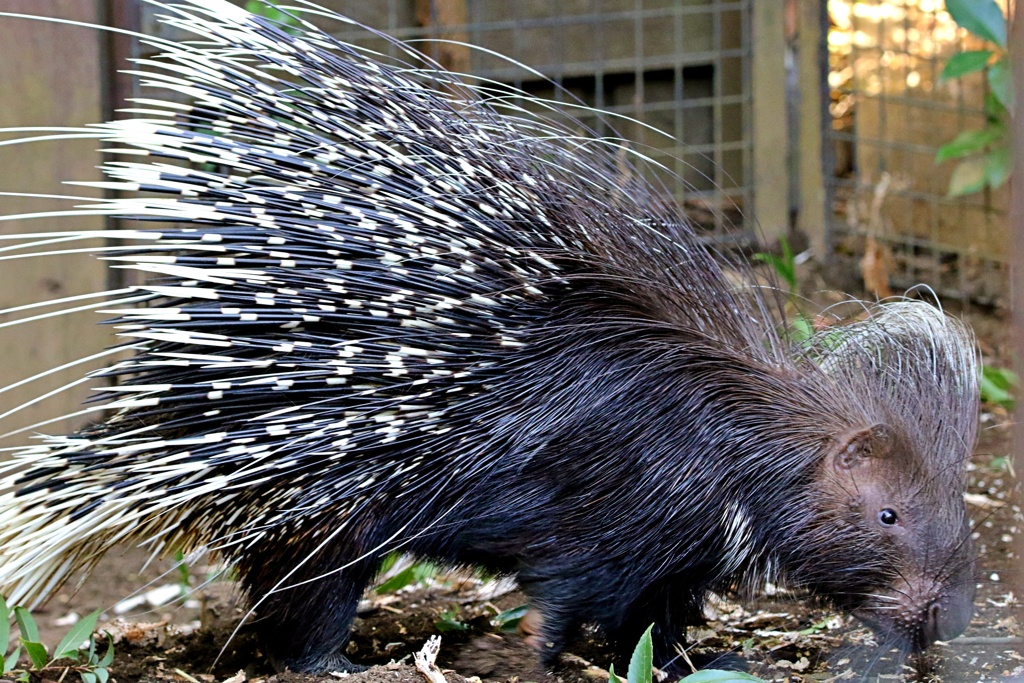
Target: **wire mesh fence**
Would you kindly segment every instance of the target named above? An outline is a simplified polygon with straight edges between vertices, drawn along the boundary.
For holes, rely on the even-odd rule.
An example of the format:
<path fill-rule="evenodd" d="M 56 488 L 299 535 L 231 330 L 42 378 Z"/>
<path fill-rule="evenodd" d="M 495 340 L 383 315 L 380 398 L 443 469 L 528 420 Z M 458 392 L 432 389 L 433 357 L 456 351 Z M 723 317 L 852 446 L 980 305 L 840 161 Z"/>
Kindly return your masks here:
<path fill-rule="evenodd" d="M 1005 292 L 1007 189 L 989 190 L 962 197 L 946 196 L 954 163 L 935 164 L 936 150 L 963 130 L 984 127 L 985 79 L 980 73 L 944 82 L 939 77 L 948 59 L 959 50 L 980 48 L 959 29 L 939 0 L 828 0 L 832 26 L 829 33 L 832 127 L 831 138 L 836 150 L 835 209 L 828 229 L 839 258 L 851 261 L 860 258 L 869 240 L 881 247 L 894 288 L 929 283 L 940 295 L 999 305 Z"/>
<path fill-rule="evenodd" d="M 744 239 L 753 226 L 744 224 L 744 214 L 752 209 L 752 175 L 750 45 L 752 0 L 576 0 L 572 2 L 496 2 L 489 0 L 320 0 L 319 4 L 352 20 L 345 25 L 318 15 L 304 15 L 340 39 L 393 58 L 400 56 L 394 46 L 366 32 L 366 26 L 407 42 L 454 71 L 465 71 L 470 81 L 502 84 L 522 90 L 530 98 L 553 101 L 562 113 L 573 116 L 581 134 L 621 138 L 631 151 L 650 160 L 639 164 L 648 177 L 684 203 L 691 218 L 710 235 Z M 143 32 L 167 33 L 167 28 L 155 22 L 155 9 L 144 7 Z M 469 43 L 465 58 L 450 60 L 451 45 L 447 40 Z M 524 99 L 516 104 L 537 109 L 537 103 Z"/>

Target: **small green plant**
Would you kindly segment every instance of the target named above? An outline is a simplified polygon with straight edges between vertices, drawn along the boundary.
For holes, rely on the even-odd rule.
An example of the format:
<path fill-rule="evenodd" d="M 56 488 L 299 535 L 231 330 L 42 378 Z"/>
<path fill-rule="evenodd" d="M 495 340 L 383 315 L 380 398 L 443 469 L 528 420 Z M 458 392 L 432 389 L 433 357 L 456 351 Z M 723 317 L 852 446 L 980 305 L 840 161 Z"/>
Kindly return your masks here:
<path fill-rule="evenodd" d="M 991 459 L 987 467 L 993 472 L 998 474 L 1007 473 L 1016 479 L 1012 457 L 1006 456 L 996 456 Z"/>
<path fill-rule="evenodd" d="M 653 623 L 641 637 L 632 654 L 627 672 L 627 683 L 652 683 L 653 673 L 653 646 L 651 634 L 653 627 Z M 614 664 L 609 669 L 609 683 L 622 683 L 621 679 L 614 673 Z"/>
<path fill-rule="evenodd" d="M 438 566 L 428 562 L 417 562 L 411 564 L 378 585 L 374 589 L 377 594 L 383 595 L 395 592 L 408 585 L 421 582 L 437 575 L 440 570 Z M 382 575 L 391 569 L 397 560 L 398 555 L 386 557 L 381 568 Z"/>
<path fill-rule="evenodd" d="M 808 342 L 815 334 L 812 322 L 805 315 L 799 314 L 789 322 L 788 331 L 790 339 L 797 343 Z"/>
<path fill-rule="evenodd" d="M 825 618 L 797 632 L 801 635 L 815 635 L 825 631 L 828 631 L 830 627 L 829 623 L 832 618 Z"/>
<path fill-rule="evenodd" d="M 998 405 L 1008 410 L 1013 410 L 1015 403 L 1014 391 L 1019 384 L 1019 379 L 1016 373 L 1009 369 L 989 366 L 985 366 L 982 370 L 980 380 L 981 401 L 994 405 Z"/>
<path fill-rule="evenodd" d="M 96 641 L 93 634 L 99 615 L 99 609 L 79 620 L 64 637 L 50 655 L 46 647 L 40 640 L 37 626 L 29 611 L 23 607 L 14 607 L 13 616 L 20 629 L 20 643 L 10 650 L 10 624 L 12 613 L 4 598 L 0 595 L 0 652 L 3 656 L 0 676 L 5 677 L 11 676 L 22 682 L 57 677 L 62 680 L 70 673 L 78 673 L 83 683 L 107 683 L 109 676 L 109 667 L 114 657 L 114 645 L 110 640 L 105 653 L 101 658 L 96 651 Z M 31 665 L 27 669 L 18 666 L 23 647 Z M 87 649 L 83 651 L 80 646 L 88 642 Z"/>
<path fill-rule="evenodd" d="M 780 279 L 787 285 L 791 294 L 797 290 L 796 258 L 785 236 L 779 238 L 779 243 L 782 254 L 780 255 L 769 252 L 759 252 L 752 255 L 754 260 L 771 266 Z"/>
<path fill-rule="evenodd" d="M 469 626 L 460 620 L 460 616 L 458 611 L 454 609 L 450 609 L 443 612 L 435 623 L 435 628 L 442 633 L 449 633 L 465 631 L 469 629 Z"/>
<path fill-rule="evenodd" d="M 718 670 L 702 670 L 694 673 L 682 679 L 679 683 L 766 683 L 763 679 L 741 672 Z"/>
<path fill-rule="evenodd" d="M 653 683 L 653 645 L 651 633 L 653 628 L 653 623 L 641 637 L 631 657 L 627 673 L 626 683 Z M 683 683 L 765 683 L 762 679 L 740 672 L 717 670 L 702 670 L 687 676 L 678 682 Z M 609 671 L 609 683 L 624 683 L 614 672 L 614 666 L 610 666 Z"/>
<path fill-rule="evenodd" d="M 183 551 L 179 550 L 175 553 L 176 570 L 178 574 L 178 583 L 182 598 L 186 597 L 190 594 L 191 588 L 191 579 L 189 565 L 186 563 Z"/>
<path fill-rule="evenodd" d="M 523 605 L 499 612 L 491 621 L 492 625 L 503 631 L 514 631 L 521 620 L 529 610 L 529 605 Z"/>
<path fill-rule="evenodd" d="M 1006 182 L 1013 166 L 1011 138 L 1007 124 L 1014 99 L 1007 43 L 1007 21 L 995 0 L 946 0 L 946 9 L 958 25 L 990 45 L 987 49 L 959 52 L 948 61 L 940 76 L 940 82 L 979 72 L 985 73 L 989 91 L 984 103 L 986 123 L 983 128 L 964 131 L 953 140 L 938 149 L 935 159 L 936 163 L 954 159 L 961 159 L 952 174 L 947 192 L 949 196 L 959 196 L 979 191 L 986 187 L 998 188 Z"/>
<path fill-rule="evenodd" d="M 813 322 L 801 311 L 797 301 L 798 290 L 799 292 L 796 265 L 796 258 L 786 238 L 780 236 L 779 243 L 781 255 L 768 252 L 760 252 L 753 254 L 753 260 L 769 265 L 781 281 L 785 283 L 788 288 L 789 302 L 786 313 L 790 318 L 786 327 L 786 336 L 797 344 L 805 342 L 814 335 Z"/>
<path fill-rule="evenodd" d="M 295 17 L 270 4 L 261 0 L 247 0 L 245 7 L 246 11 L 254 15 L 261 16 L 280 25 L 287 31 L 288 29 L 298 27 L 299 23 Z"/>

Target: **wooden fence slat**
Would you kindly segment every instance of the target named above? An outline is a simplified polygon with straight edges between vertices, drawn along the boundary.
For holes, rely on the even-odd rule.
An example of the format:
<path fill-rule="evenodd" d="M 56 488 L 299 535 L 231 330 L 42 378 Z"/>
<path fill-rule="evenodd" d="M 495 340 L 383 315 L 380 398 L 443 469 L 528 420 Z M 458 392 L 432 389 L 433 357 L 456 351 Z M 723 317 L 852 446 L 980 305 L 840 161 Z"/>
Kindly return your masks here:
<path fill-rule="evenodd" d="M 752 96 L 753 170 L 755 194 L 755 216 L 761 228 L 761 237 L 771 244 L 786 235 L 788 227 L 789 179 L 787 160 L 786 79 L 785 60 L 784 2 L 754 2 L 752 14 L 753 42 L 752 65 Z"/>
<path fill-rule="evenodd" d="M 100 78 L 100 31 L 91 29 L 25 19 L 0 18 L 0 127 L 27 126 L 73 126 L 99 121 L 102 115 Z M 56 318 L 0 330 L 0 387 L 103 349 L 111 341 L 110 330 L 94 324 L 102 317 L 94 312 Z M 61 184 L 65 180 L 99 180 L 97 143 L 94 139 L 44 142 L 0 147 L 0 191 L 100 196 L 100 192 Z M 106 289 L 105 267 L 89 255 L 30 258 L 0 262 L 0 308 Z M 2 10 L 91 22 L 100 19 L 98 0 L 5 0 Z M 90 391 L 80 385 L 44 403 L 30 407 L 0 422 L 0 433 L 78 410 Z M 103 218 L 79 217 L 0 222 L 0 232 L 7 234 L 104 228 Z M 81 377 L 93 364 L 76 368 L 0 395 L 0 415 L 25 401 Z M 52 210 L 68 210 L 84 202 L 0 197 L 0 215 Z M 60 421 L 41 430 L 60 434 L 84 423 L 82 419 Z M 5 134 L 4 140 L 28 134 Z M 0 323 L 12 317 L 0 315 Z"/>
<path fill-rule="evenodd" d="M 823 105 L 821 62 L 819 53 L 822 39 L 821 16 L 823 0 L 805 0 L 798 3 L 800 12 L 798 45 L 799 55 L 798 69 L 800 88 L 798 149 L 799 155 L 799 183 L 800 191 L 798 227 L 809 239 L 811 248 L 816 257 L 824 262 L 831 259 L 830 246 L 826 241 L 828 219 L 823 171 L 822 109 Z"/>

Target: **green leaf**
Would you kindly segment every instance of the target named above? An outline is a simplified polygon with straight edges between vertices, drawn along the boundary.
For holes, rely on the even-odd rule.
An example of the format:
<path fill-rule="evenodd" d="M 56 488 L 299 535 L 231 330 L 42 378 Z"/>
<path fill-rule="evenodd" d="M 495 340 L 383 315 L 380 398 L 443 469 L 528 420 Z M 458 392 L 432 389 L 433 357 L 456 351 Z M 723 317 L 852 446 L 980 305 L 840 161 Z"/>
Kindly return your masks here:
<path fill-rule="evenodd" d="M 528 604 L 517 607 L 502 611 L 491 620 L 493 625 L 503 630 L 516 627 L 529 608 Z"/>
<path fill-rule="evenodd" d="M 1007 368 L 992 366 L 984 366 L 982 372 L 982 376 L 988 378 L 999 386 L 1005 389 L 1015 388 L 1020 384 L 1019 376 L 1013 371 Z"/>
<path fill-rule="evenodd" d="M 982 370 L 980 381 L 981 400 L 987 403 L 999 405 L 1011 410 L 1015 404 L 1015 398 L 1012 390 L 1019 386 L 1019 378 L 1013 371 L 1003 368 L 985 366 Z"/>
<path fill-rule="evenodd" d="M 434 576 L 438 573 L 439 569 L 436 565 L 426 562 L 421 562 L 409 566 L 375 588 L 375 592 L 379 594 L 384 594 L 394 592 L 412 583 L 421 581 Z"/>
<path fill-rule="evenodd" d="M 93 671 L 99 680 L 99 683 L 107 683 L 109 676 L 109 671 L 105 668 L 97 668 Z"/>
<path fill-rule="evenodd" d="M 679 683 L 747 683 L 752 682 L 765 683 L 764 680 L 745 673 L 740 672 L 717 670 L 703 670 L 692 674 L 682 679 Z"/>
<path fill-rule="evenodd" d="M 29 683 L 30 679 L 30 675 L 28 671 L 22 671 L 18 676 L 16 680 L 20 683 Z"/>
<path fill-rule="evenodd" d="M 38 669 L 45 667 L 49 660 L 45 646 L 41 643 L 22 639 L 22 643 L 34 667 Z"/>
<path fill-rule="evenodd" d="M 108 637 L 108 646 L 104 655 L 99 661 L 97 666 L 101 668 L 107 668 L 114 661 L 115 652 L 113 638 L 108 632 L 107 639 Z"/>
<path fill-rule="evenodd" d="M 986 183 L 986 160 L 980 156 L 963 160 L 954 170 L 950 179 L 947 196 L 954 197 L 968 194 L 982 190 Z"/>
<path fill-rule="evenodd" d="M 259 0 L 248 0 L 245 5 L 245 9 L 252 14 L 263 17 L 286 26 L 295 26 L 299 24 L 294 17 L 275 7 Z"/>
<path fill-rule="evenodd" d="M 3 661 L 3 673 L 7 673 L 15 670 L 21 653 L 21 649 L 18 645 Z"/>
<path fill-rule="evenodd" d="M 23 607 L 14 607 L 15 617 L 19 627 L 22 639 L 34 642 L 39 642 L 39 637 L 38 630 L 33 618 L 28 610 Z"/>
<path fill-rule="evenodd" d="M 80 620 L 74 625 L 60 642 L 54 652 L 54 659 L 68 658 L 78 660 L 80 645 L 90 639 L 101 611 L 97 610 Z"/>
<path fill-rule="evenodd" d="M 966 51 L 958 53 L 952 56 L 946 64 L 939 78 L 939 82 L 961 77 L 968 74 L 983 70 L 994 52 L 987 50 L 978 50 L 976 51 Z"/>
<path fill-rule="evenodd" d="M 988 82 L 991 90 L 996 99 L 1009 111 L 1013 108 L 1015 96 L 1011 74 L 1007 58 L 1003 57 L 989 68 L 988 73 Z"/>
<path fill-rule="evenodd" d="M 1006 21 L 1001 9 L 994 0 L 946 0 L 946 9 L 957 24 L 982 39 L 990 41 L 1001 47 L 1006 48 L 1007 34 Z"/>
<path fill-rule="evenodd" d="M 10 625 L 11 613 L 5 600 L 0 594 L 0 657 L 7 653 L 10 642 Z"/>
<path fill-rule="evenodd" d="M 1012 170 L 1012 166 L 1013 162 L 1009 146 L 1001 146 L 991 151 L 985 158 L 986 166 L 986 181 L 993 188 L 999 188 L 1007 181 Z"/>
<path fill-rule="evenodd" d="M 627 673 L 627 683 L 652 683 L 653 669 L 653 647 L 651 633 L 653 628 L 653 624 L 646 629 L 640 639 L 631 657 Z"/>
<path fill-rule="evenodd" d="M 829 619 L 826 618 L 815 623 L 804 629 L 799 630 L 798 633 L 802 635 L 812 635 L 828 629 L 828 625 Z"/>
<path fill-rule="evenodd" d="M 181 588 L 183 596 L 187 596 L 190 588 L 190 569 L 188 563 L 186 562 L 184 552 L 180 550 L 175 553 L 176 569 L 178 573 L 178 583 Z"/>
<path fill-rule="evenodd" d="M 384 557 L 378 570 L 378 574 L 385 574 L 394 566 L 401 554 L 397 552 L 392 552 Z"/>
<path fill-rule="evenodd" d="M 439 618 L 435 623 L 435 627 L 442 633 L 446 633 L 466 631 L 469 627 L 458 619 L 458 612 L 449 610 L 442 613 Z"/>
<path fill-rule="evenodd" d="M 1013 400 L 1011 395 L 1004 389 L 998 387 L 986 378 L 982 378 L 981 383 L 981 396 L 983 401 L 987 403 L 1000 405 L 1006 407 L 1012 406 Z"/>
<path fill-rule="evenodd" d="M 93 672 L 80 672 L 80 676 L 83 683 L 97 683 L 98 679 L 97 675 Z"/>
<path fill-rule="evenodd" d="M 787 285 L 791 291 L 795 290 L 797 285 L 795 260 L 791 249 L 785 237 L 781 237 L 779 241 L 782 255 L 780 256 L 767 252 L 760 252 L 753 255 L 754 260 L 770 265 L 776 273 Z"/>
<path fill-rule="evenodd" d="M 438 574 L 440 570 L 437 565 L 427 562 L 421 562 L 412 566 L 416 583 L 427 579 L 432 578 Z"/>
<path fill-rule="evenodd" d="M 466 631 L 470 628 L 465 624 L 456 620 L 446 619 L 440 619 L 435 622 L 435 627 L 439 632 L 444 634 L 462 632 Z"/>
<path fill-rule="evenodd" d="M 608 674 L 609 672 L 609 683 L 622 683 L 621 679 L 614 673 L 614 666 L 613 664 L 609 666 Z"/>
<path fill-rule="evenodd" d="M 998 473 L 999 472 L 1008 471 L 1010 460 L 1007 456 L 996 456 L 991 459 L 988 465 L 989 468 Z"/>
<path fill-rule="evenodd" d="M 964 131 L 957 136 L 954 140 L 941 146 L 936 152 L 935 163 L 941 163 L 950 159 L 959 158 L 985 151 L 986 147 L 1002 139 L 1005 135 L 1005 127 L 1000 124 L 994 124 L 981 129 L 975 129 Z"/>
<path fill-rule="evenodd" d="M 415 580 L 415 575 L 413 567 L 409 566 L 404 569 L 376 587 L 375 592 L 379 594 L 385 594 L 392 593 L 410 584 Z"/>
<path fill-rule="evenodd" d="M 983 108 L 987 119 L 991 122 L 1001 121 L 1009 115 L 1004 105 L 996 97 L 991 91 L 985 95 Z"/>
<path fill-rule="evenodd" d="M 792 321 L 790 334 L 795 342 L 804 342 L 814 336 L 814 331 L 811 322 L 805 317 L 801 315 L 797 317 Z"/>

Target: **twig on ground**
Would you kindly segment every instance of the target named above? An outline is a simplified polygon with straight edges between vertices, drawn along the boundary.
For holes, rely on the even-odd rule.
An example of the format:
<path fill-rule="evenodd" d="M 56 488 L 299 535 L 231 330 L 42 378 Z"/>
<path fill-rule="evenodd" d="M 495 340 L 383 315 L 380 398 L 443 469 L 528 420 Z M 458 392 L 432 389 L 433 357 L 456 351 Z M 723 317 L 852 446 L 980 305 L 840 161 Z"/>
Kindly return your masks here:
<path fill-rule="evenodd" d="M 416 669 L 425 676 L 428 683 L 448 683 L 440 669 L 436 666 L 435 661 L 440 649 L 441 637 L 436 635 L 430 637 L 426 642 L 420 651 L 414 654 L 414 660 Z"/>
<path fill-rule="evenodd" d="M 190 683 L 201 683 L 196 678 L 176 667 L 173 672 L 183 678 Z"/>

